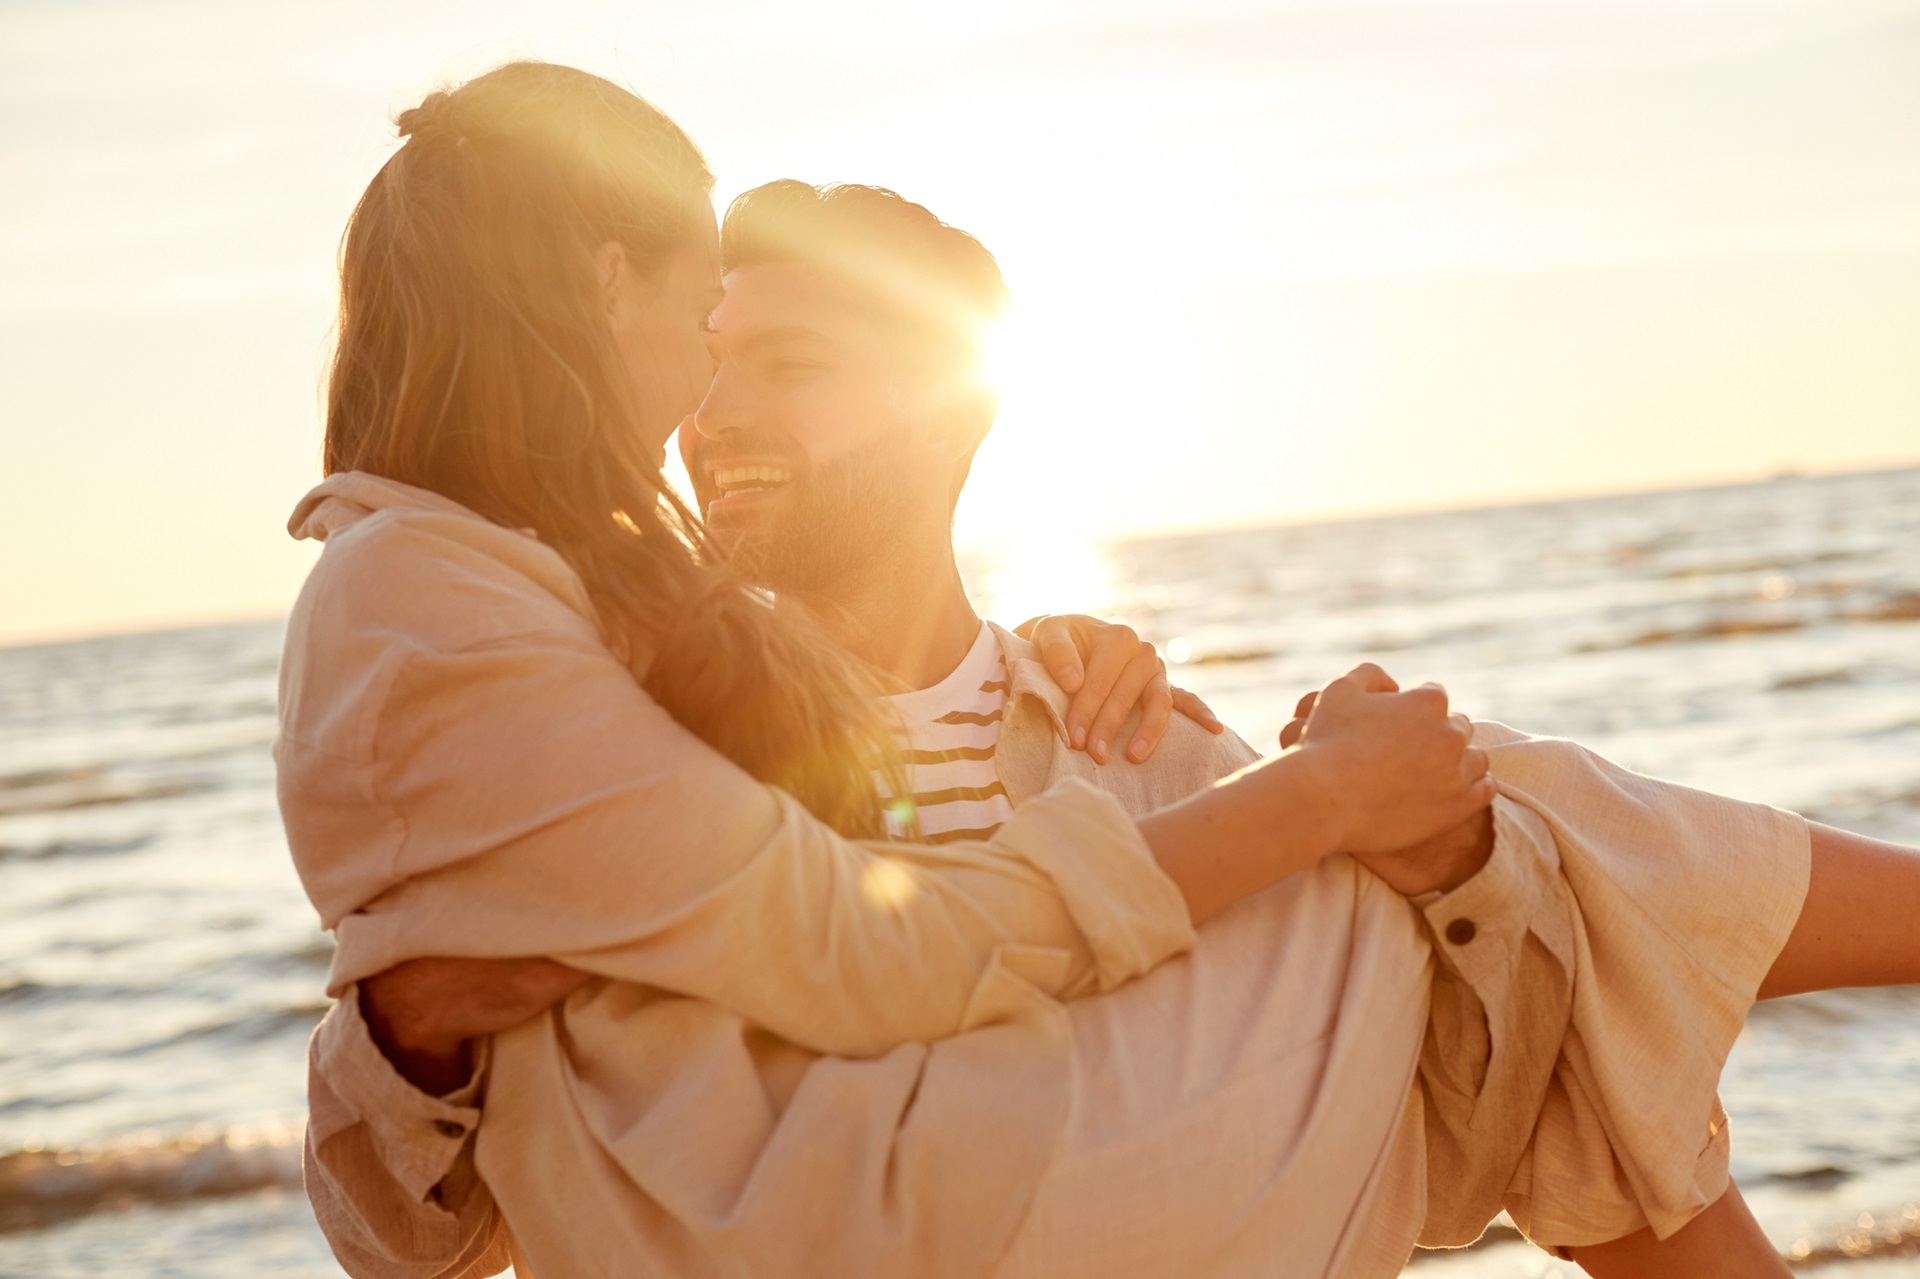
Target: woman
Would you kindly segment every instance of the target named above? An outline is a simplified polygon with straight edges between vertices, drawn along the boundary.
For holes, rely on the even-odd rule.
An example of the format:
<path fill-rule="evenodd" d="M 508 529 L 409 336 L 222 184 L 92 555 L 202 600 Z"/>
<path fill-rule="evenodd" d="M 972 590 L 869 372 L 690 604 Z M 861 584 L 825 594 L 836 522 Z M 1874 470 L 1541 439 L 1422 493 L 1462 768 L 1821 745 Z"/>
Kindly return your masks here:
<path fill-rule="evenodd" d="M 438 1240 L 485 1271 L 506 1261 L 474 1169 L 514 1223 L 515 1261 L 541 1273 L 818 1269 L 864 1273 L 1111 1272 L 1116 1238 L 1143 1273 L 1142 1237 L 1109 1227 L 1166 1210 L 1154 1239 L 1186 1268 L 1229 1274 L 1251 1262 L 1244 1248 L 1193 1264 L 1195 1242 L 1225 1238 L 1209 1176 L 1291 1152 L 1282 1203 L 1299 1273 L 1390 1273 L 1418 1230 L 1429 1114 L 1448 1138 L 1446 1087 L 1471 1098 L 1473 1007 L 1426 1009 L 1432 952 L 1409 905 L 1336 851 L 1377 865 L 1488 805 L 1487 760 L 1431 690 L 1403 694 L 1364 671 L 1328 687 L 1312 710 L 1302 747 L 1136 825 L 1091 791 L 1057 790 L 1028 806 L 989 845 L 924 848 L 847 840 L 879 832 L 870 777 L 888 758 L 869 679 L 713 568 L 699 529 L 666 495 L 657 471 L 665 435 L 697 402 L 706 367 L 698 326 L 714 302 L 713 225 L 705 164 L 672 122 L 614 86 L 563 68 L 517 63 L 403 115 L 408 142 L 370 186 L 348 233 L 324 483 L 296 512 L 296 530 L 329 542 L 290 627 L 278 755 L 289 837 L 310 893 L 341 940 L 334 989 L 421 955 L 555 956 L 605 977 L 556 1014 L 498 1039 L 475 1162 L 404 1187 L 441 1205 Z M 1685 1007 L 1704 1029 L 1663 1083 L 1713 1131 L 1668 1142 L 1613 1104 L 1620 1073 L 1672 1065 L 1568 1032 L 1572 1086 L 1539 1105 L 1560 1146 L 1528 1144 L 1531 1208 L 1571 1243 L 1601 1242 L 1625 1220 L 1672 1234 L 1724 1189 L 1724 1138 L 1708 1119 L 1714 1072 L 1756 986 L 1794 984 L 1820 955 L 1851 979 L 1913 961 L 1875 930 L 1844 951 L 1820 943 L 1822 892 L 1804 910 L 1808 840 L 1797 818 L 1665 790 L 1678 852 L 1711 836 L 1753 855 L 1740 867 L 1701 860 L 1668 877 L 1707 890 L 1746 885 L 1682 963 L 1713 990 Z M 1663 884 L 1614 873 L 1609 843 L 1549 827 L 1562 783 L 1540 772 L 1540 818 L 1502 810 L 1514 845 L 1533 849 L 1540 919 L 1575 918 L 1605 937 L 1614 899 L 1659 913 Z M 1118 1094 L 1138 1036 L 1167 1032 L 1210 999 L 1231 1012 L 1190 1034 L 1195 1095 Z M 1576 1030 L 1658 1000 L 1628 980 L 1626 1004 L 1592 991 L 1596 957 L 1570 942 L 1559 962 L 1583 977 Z M 1245 1140 L 1188 1171 L 1150 1141 L 1173 1130 Z M 1556 1167 L 1629 1171 L 1588 1203 L 1565 1195 Z M 1570 762 L 1590 792 L 1639 793 L 1595 763 Z M 1461 867 L 1442 862 L 1403 889 L 1454 889 Z M 394 1219 L 377 1187 L 346 1216 Z M 1876 853 L 1840 845 L 1815 860 L 1866 865 Z M 1507 738 L 1516 778 L 1543 752 Z M 685 729 L 716 743 L 771 791 L 713 754 Z M 1567 889 L 1537 872 L 1567 854 Z M 380 1144 L 371 1120 L 333 1135 Z M 1497 1200 L 1511 1167 L 1484 1169 Z"/>

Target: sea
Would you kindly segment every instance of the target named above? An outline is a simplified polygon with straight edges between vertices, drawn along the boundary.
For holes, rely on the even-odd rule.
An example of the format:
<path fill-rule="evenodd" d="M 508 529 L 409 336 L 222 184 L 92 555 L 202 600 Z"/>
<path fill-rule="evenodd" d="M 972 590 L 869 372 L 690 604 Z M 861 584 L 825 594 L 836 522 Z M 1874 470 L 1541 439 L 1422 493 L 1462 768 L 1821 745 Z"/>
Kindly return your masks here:
<path fill-rule="evenodd" d="M 311 1219 L 298 1182 L 305 1041 L 326 1005 L 322 987 L 331 949 L 293 875 L 275 807 L 271 759 L 279 621 L 0 649 L 0 1277 L 336 1276 L 340 1274 Z M 1300 694 L 1368 658 L 1405 681 L 1441 680 L 1459 708 L 1539 733 L 1570 736 L 1637 770 L 1803 812 L 1820 821 L 1920 847 L 1920 468 L 1595 499 L 1130 540 L 1096 548 L 1105 604 L 1177 659 L 1172 671 L 1255 744 L 1269 750 Z M 1804 1274 L 1920 1277 L 1920 987 L 1805 995 L 1756 1008 L 1724 1072 L 1736 1174 L 1765 1229 Z M 1481 1248 L 1416 1258 L 1418 1279 L 1486 1279 L 1580 1273 L 1497 1230 Z M 967 572 L 983 611 L 998 616 L 1010 562 L 976 557 Z"/>

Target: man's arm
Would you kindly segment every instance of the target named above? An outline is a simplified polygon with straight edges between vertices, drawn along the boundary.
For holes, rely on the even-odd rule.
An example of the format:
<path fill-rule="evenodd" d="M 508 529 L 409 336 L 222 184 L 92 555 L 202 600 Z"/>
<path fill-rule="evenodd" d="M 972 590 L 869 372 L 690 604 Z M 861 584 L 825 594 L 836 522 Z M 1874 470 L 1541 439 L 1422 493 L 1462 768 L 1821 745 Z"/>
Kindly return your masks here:
<path fill-rule="evenodd" d="M 315 1032 L 309 1048 L 309 1121 L 303 1151 L 304 1183 L 317 1220 L 340 1265 L 355 1279 L 474 1279 L 501 1273 L 511 1262 L 505 1224 L 474 1167 L 472 1135 L 480 1121 L 479 1100 L 485 1077 L 485 1048 L 465 1084 L 442 1098 L 428 1095 L 397 1074 L 373 1039 L 359 1011 L 358 988 L 349 987 Z"/>

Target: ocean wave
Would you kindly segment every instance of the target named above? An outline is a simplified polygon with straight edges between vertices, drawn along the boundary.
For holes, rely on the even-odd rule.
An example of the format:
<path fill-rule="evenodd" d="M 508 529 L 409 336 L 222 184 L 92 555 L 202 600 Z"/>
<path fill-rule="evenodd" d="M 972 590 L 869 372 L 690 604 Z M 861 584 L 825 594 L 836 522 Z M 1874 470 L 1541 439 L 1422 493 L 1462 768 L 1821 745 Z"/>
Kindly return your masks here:
<path fill-rule="evenodd" d="M 201 1041 L 253 1042 L 290 1034 L 303 1038 L 308 1035 L 330 1007 L 330 1001 L 316 1000 L 273 1009 L 268 1009 L 191 1027 L 161 1038 L 140 1043 L 103 1055 L 121 1059 L 135 1058 Z"/>
<path fill-rule="evenodd" d="M 86 983 L 47 983 L 25 979 L 0 984 L 0 1006 L 11 1004 L 54 1003 L 91 999 L 98 1001 L 116 1001 L 141 992 L 121 986 Z"/>
<path fill-rule="evenodd" d="M 152 843 L 156 836 L 156 832 L 143 832 L 126 838 L 112 839 L 59 839 L 31 845 L 0 844 L 0 861 L 14 859 L 35 861 L 74 857 L 108 856 L 137 851 Z"/>
<path fill-rule="evenodd" d="M 1896 1212 L 1879 1217 L 1864 1211 L 1844 1226 L 1821 1234 L 1802 1235 L 1787 1246 L 1781 1257 L 1793 1269 L 1809 1269 L 1853 1261 L 1874 1261 L 1920 1255 L 1920 1205 L 1908 1204 Z M 1504 1218 L 1494 1224 L 1469 1248 L 1476 1249 L 1523 1242 L 1525 1237 Z M 1416 1250 L 1411 1261 L 1416 1268 L 1421 1261 L 1445 1257 L 1450 1250 Z"/>
<path fill-rule="evenodd" d="M 116 780 L 95 767 L 41 771 L 0 777 L 0 817 L 34 813 L 46 813 L 174 798 L 221 788 L 221 780 L 207 776 L 185 776 Z"/>
<path fill-rule="evenodd" d="M 1797 1269 L 1827 1265 L 1839 1262 L 1879 1260 L 1920 1255 L 1920 1205 L 1908 1204 L 1896 1213 L 1877 1218 L 1871 1212 L 1863 1212 L 1848 1226 L 1825 1237 L 1804 1236 L 1792 1242 L 1785 1254 L 1790 1265 Z"/>
<path fill-rule="evenodd" d="M 1900 622 L 1920 620 L 1920 592 L 1909 591 L 1887 597 L 1868 609 L 1846 614 L 1847 620 L 1867 622 Z"/>
<path fill-rule="evenodd" d="M 0 1156 L 0 1233 L 36 1229 L 73 1218 L 139 1204 L 163 1204 L 277 1188 L 297 1188 L 301 1185 L 300 1156 L 303 1129 L 299 1124 L 267 1123 L 188 1132 L 167 1138 L 151 1132 L 118 1144 L 94 1148 L 53 1149 L 30 1146 Z"/>
<path fill-rule="evenodd" d="M 1735 616 L 1711 618 L 1691 626 L 1650 629 L 1620 641 L 1593 642 L 1582 645 L 1577 651 L 1585 653 L 1601 652 L 1617 648 L 1631 648 L 1776 634 L 1800 630 L 1809 625 L 1806 620 L 1795 617 L 1768 617 Z"/>

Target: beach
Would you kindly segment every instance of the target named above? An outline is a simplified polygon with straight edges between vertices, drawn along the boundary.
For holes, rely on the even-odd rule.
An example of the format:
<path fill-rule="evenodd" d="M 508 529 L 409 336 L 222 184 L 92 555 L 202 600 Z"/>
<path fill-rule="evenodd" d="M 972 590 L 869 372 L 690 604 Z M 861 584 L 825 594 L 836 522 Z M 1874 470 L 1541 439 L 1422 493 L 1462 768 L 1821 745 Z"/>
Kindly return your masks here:
<path fill-rule="evenodd" d="M 331 951 L 290 868 L 274 802 L 271 751 L 281 622 L 265 622 L 0 649 L 0 1276 L 338 1276 L 298 1188 L 305 1038 L 326 1006 L 322 986 Z M 1920 846 L 1920 470 L 1898 470 L 1521 506 L 1136 539 L 1099 548 L 1102 601 L 1179 660 L 1172 670 L 1259 748 L 1270 751 L 1299 694 L 1367 658 L 1408 679 L 1445 681 L 1460 709 L 1537 733 L 1570 736 L 1632 768 Z M 1768 1234 L 1820 1274 L 1920 1276 L 1920 987 L 1800 996 L 1757 1009 L 1725 1072 L 1736 1173 Z M 1417 1261 L 1421 1279 L 1579 1273 L 1517 1243 Z M 1012 565 L 985 553 L 966 564 L 978 604 L 1003 623 Z"/>

